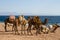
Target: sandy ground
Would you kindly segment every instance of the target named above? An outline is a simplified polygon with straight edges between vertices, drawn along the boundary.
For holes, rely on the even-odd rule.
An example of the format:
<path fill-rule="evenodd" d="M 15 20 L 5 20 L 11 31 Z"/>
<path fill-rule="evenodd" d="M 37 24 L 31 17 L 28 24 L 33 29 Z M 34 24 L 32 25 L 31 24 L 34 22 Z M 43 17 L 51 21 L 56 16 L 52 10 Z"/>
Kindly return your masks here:
<path fill-rule="evenodd" d="M 60 40 L 60 28 L 57 29 L 55 33 L 43 34 L 43 33 L 36 36 L 34 33 L 33 36 L 29 35 L 15 35 L 14 32 L 8 31 L 10 32 L 4 32 L 4 24 L 2 23 L 0 23 L 0 40 Z M 9 28 L 8 26 L 9 29 L 7 30 L 11 30 L 10 26 Z M 20 28 L 20 27 L 19 26 L 19 28 Z M 20 31 L 19 30 L 19 32 L 20 32 Z"/>

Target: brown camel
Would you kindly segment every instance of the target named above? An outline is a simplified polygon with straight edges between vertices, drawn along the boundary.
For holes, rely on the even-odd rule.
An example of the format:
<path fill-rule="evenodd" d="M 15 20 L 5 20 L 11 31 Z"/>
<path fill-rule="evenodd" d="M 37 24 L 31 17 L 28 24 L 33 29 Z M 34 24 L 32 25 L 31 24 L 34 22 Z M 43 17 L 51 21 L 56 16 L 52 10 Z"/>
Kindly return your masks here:
<path fill-rule="evenodd" d="M 36 26 L 33 28 L 36 28 L 36 35 L 39 34 L 40 34 L 40 29 L 41 31 L 40 25 L 45 25 L 48 21 L 47 17 L 44 22 L 45 23 L 42 22 L 38 16 L 34 16 L 33 18 L 29 17 L 28 19 L 28 23 L 29 25 L 27 31 L 28 35 L 30 32 L 32 35 L 31 29 L 32 25 Z"/>

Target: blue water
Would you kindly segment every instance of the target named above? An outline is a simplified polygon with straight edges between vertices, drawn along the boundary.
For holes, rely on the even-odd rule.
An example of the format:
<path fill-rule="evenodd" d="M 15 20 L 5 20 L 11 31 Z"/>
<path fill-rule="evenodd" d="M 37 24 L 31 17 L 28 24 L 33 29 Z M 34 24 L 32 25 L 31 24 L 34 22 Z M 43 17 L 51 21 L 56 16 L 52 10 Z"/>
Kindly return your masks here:
<path fill-rule="evenodd" d="M 43 22 L 45 18 L 48 18 L 48 23 L 60 23 L 60 16 L 38 16 L 40 17 L 42 22 Z M 5 19 L 9 17 L 10 16 L 0 16 L 0 22 L 4 22 Z M 25 16 L 26 20 L 28 17 L 29 16 Z M 16 17 L 18 17 L 17 15 Z"/>

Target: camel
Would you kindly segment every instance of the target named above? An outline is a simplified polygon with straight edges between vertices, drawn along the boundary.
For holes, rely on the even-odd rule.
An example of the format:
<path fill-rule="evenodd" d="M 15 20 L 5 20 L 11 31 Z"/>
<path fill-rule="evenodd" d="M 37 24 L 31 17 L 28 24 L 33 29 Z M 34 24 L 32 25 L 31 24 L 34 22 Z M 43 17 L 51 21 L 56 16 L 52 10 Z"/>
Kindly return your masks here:
<path fill-rule="evenodd" d="M 6 33 L 7 31 L 7 26 L 10 26 L 7 24 L 12 24 L 12 31 L 14 28 L 15 34 L 19 34 L 17 27 L 18 23 L 18 18 L 15 18 L 15 16 L 10 16 L 4 21 L 5 27 L 4 28 Z"/>
<path fill-rule="evenodd" d="M 26 34 L 26 33 L 25 30 L 26 32 L 25 28 L 26 30 L 26 25 L 28 22 L 24 17 L 22 14 L 20 17 L 19 15 L 19 19 L 21 26 L 21 34 Z"/>
<path fill-rule="evenodd" d="M 53 34 L 56 30 L 56 29 L 60 27 L 59 25 L 55 24 L 51 25 L 47 25 L 49 26 L 43 25 L 41 25 L 42 32 L 48 34 L 46 33 L 52 32 Z"/>
<path fill-rule="evenodd" d="M 43 23 L 38 16 L 34 16 L 33 18 L 29 17 L 28 20 L 28 25 L 29 23 L 27 31 L 28 35 L 30 33 L 32 35 L 31 29 L 32 25 L 36 27 L 33 28 L 36 28 L 36 36 L 39 32 L 40 35 L 40 29 L 41 31 L 40 25 L 45 25 L 48 21 L 47 17 Z"/>
<path fill-rule="evenodd" d="M 56 29 L 60 27 L 58 24 L 52 24 L 54 25 L 49 25 L 50 32 L 54 32 L 53 33 L 57 30 Z"/>

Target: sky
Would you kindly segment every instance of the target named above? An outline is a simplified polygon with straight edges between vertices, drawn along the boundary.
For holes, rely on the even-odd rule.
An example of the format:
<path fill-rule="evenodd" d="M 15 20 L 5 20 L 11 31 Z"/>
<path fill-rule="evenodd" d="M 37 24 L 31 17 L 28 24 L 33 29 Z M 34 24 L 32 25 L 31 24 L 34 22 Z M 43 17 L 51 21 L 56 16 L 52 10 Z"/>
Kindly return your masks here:
<path fill-rule="evenodd" d="M 53 16 L 57 15 L 60 16 L 60 0 L 0 0 L 0 15 L 12 15 L 10 14 L 15 15 L 55 15 Z"/>

